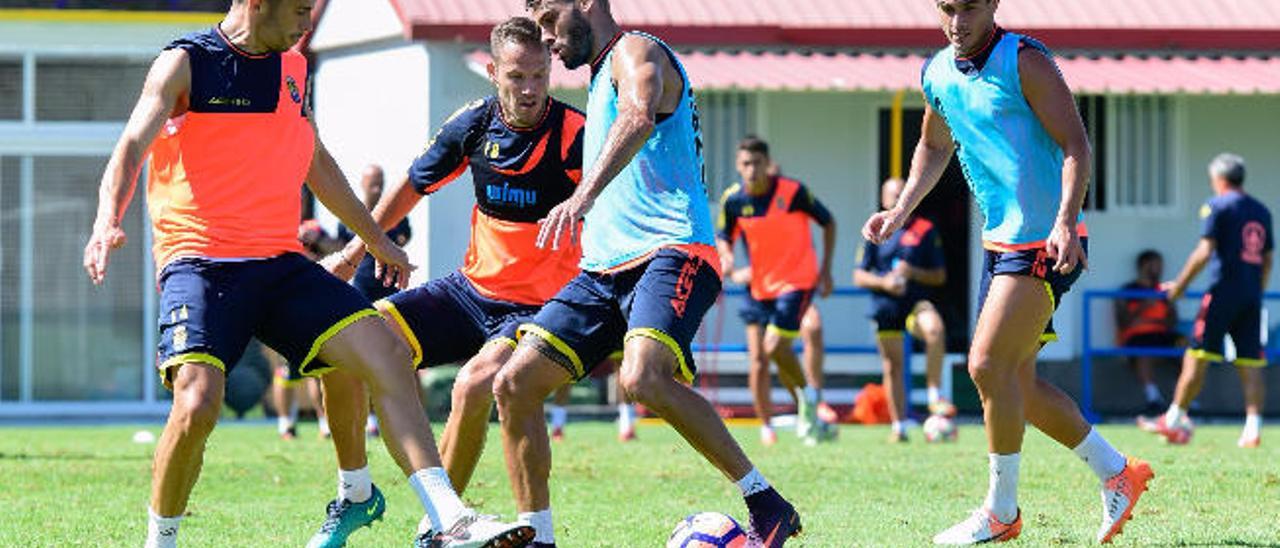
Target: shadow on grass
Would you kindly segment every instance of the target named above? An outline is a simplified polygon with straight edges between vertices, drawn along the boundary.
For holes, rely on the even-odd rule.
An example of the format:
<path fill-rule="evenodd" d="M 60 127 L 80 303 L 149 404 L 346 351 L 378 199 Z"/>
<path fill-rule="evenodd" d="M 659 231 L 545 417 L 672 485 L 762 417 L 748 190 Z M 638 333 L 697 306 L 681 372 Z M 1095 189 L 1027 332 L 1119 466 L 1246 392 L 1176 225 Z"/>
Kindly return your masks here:
<path fill-rule="evenodd" d="M 0 452 L 0 461 L 128 461 L 135 461 L 139 460 L 148 461 L 153 457 L 149 455 L 128 455 L 122 454 L 104 455 L 78 452 L 74 453 L 68 452 L 56 452 L 44 454 L 19 452 L 15 453 Z"/>

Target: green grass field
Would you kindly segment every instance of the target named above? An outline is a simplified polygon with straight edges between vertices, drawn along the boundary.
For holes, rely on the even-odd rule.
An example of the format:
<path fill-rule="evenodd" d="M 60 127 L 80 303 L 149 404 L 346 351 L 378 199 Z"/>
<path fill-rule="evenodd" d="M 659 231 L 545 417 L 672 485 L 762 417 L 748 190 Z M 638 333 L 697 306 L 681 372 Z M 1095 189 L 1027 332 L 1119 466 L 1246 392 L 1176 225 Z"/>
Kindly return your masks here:
<path fill-rule="evenodd" d="M 808 449 L 786 432 L 772 449 L 759 446 L 754 427 L 733 428 L 758 466 L 801 511 L 806 529 L 797 546 L 920 546 L 980 502 L 986 487 L 986 462 L 981 430 L 967 425 L 956 444 L 926 445 L 917 436 L 906 446 L 885 445 L 886 428 L 844 427 L 837 443 Z M 142 427 L 158 434 L 159 426 L 0 428 L 0 470 L 5 516 L 0 522 L 0 546 L 139 546 L 144 538 L 152 445 L 132 444 L 131 434 Z M 735 489 L 664 425 L 641 426 L 637 443 L 617 444 L 611 423 L 570 423 L 566 441 L 555 444 L 552 486 L 560 546 L 660 546 L 678 519 L 694 511 L 717 510 L 744 519 L 745 510 Z M 1205 546 L 1280 546 L 1280 449 L 1274 436 L 1257 451 L 1235 448 L 1236 426 L 1202 427 L 1189 447 L 1168 447 L 1126 425 L 1102 429 L 1122 449 L 1152 461 L 1157 477 L 1118 544 Z M 212 435 L 203 471 L 182 526 L 181 539 L 184 546 L 301 546 L 310 537 L 334 491 L 334 457 L 329 442 L 316 439 L 314 424 L 304 424 L 299 441 L 279 441 L 271 423 L 237 424 L 229 420 Z M 1092 542 L 1100 511 L 1096 480 L 1074 456 L 1037 433 L 1029 433 L 1022 466 L 1021 503 L 1025 518 L 1022 545 L 1079 544 Z M 422 511 L 409 489 L 379 443 L 370 447 L 375 480 L 388 496 L 386 520 L 353 536 L 350 546 L 407 546 Z M 490 430 L 489 449 L 465 498 L 483 512 L 514 515 L 495 429 Z"/>

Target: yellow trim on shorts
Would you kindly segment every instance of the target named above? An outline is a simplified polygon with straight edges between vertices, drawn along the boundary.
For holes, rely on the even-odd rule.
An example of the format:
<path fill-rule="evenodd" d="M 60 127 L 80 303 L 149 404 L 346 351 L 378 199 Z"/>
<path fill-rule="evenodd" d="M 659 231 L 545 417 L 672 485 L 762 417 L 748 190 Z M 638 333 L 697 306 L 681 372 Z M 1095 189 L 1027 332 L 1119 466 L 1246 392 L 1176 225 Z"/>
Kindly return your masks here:
<path fill-rule="evenodd" d="M 365 308 L 349 315 L 334 324 L 319 335 L 313 343 L 310 350 L 306 356 L 297 366 L 298 371 L 304 376 L 318 377 L 333 369 L 333 366 L 308 371 L 306 366 L 315 359 L 322 345 L 341 331 L 357 321 L 366 317 L 380 317 L 377 311 L 371 308 Z"/>
<path fill-rule="evenodd" d="M 520 337 L 527 333 L 531 333 L 551 344 L 553 348 L 560 352 L 565 356 L 569 358 L 575 369 L 575 379 L 582 379 L 585 375 L 585 369 L 581 360 L 575 351 L 564 341 L 557 336 L 545 329 L 535 324 L 529 323 L 521 324 L 517 330 L 517 336 Z"/>
<path fill-rule="evenodd" d="M 916 331 L 916 327 L 917 313 L 913 311 L 914 312 L 909 313 L 904 322 L 905 326 L 905 331 L 910 332 Z"/>
<path fill-rule="evenodd" d="M 517 348 L 517 341 L 509 337 L 501 336 L 500 337 L 496 337 L 485 342 L 483 346 L 487 346 L 491 344 L 498 343 L 502 343 L 507 345 L 513 350 Z"/>
<path fill-rule="evenodd" d="M 609 354 L 608 359 L 612 361 L 619 362 L 623 359 L 624 354 L 623 350 L 618 350 Z"/>
<path fill-rule="evenodd" d="M 286 379 L 278 375 L 273 377 L 273 385 L 288 388 L 299 386 L 306 380 L 304 379 Z"/>
<path fill-rule="evenodd" d="M 878 330 L 876 333 L 876 339 L 890 339 L 903 338 L 906 333 L 902 330 Z"/>
<path fill-rule="evenodd" d="M 1262 368 L 1267 366 L 1267 362 L 1265 359 L 1251 358 L 1237 358 L 1234 363 L 1236 366 L 1254 368 Z"/>
<path fill-rule="evenodd" d="M 226 374 L 226 365 L 217 357 L 207 353 L 197 352 L 191 352 L 174 355 L 164 361 L 158 368 L 158 373 L 164 386 L 169 390 L 173 390 L 172 380 L 168 375 L 169 370 L 190 363 L 205 363 L 215 367 Z"/>
<path fill-rule="evenodd" d="M 1042 345 L 1048 343 L 1055 342 L 1059 341 L 1059 336 L 1055 333 L 1042 333 L 1038 340 Z"/>
<path fill-rule="evenodd" d="M 777 335 L 793 339 L 798 337 L 800 334 L 800 330 L 792 330 L 784 329 L 770 323 L 766 328 L 766 333 L 776 333 Z"/>
<path fill-rule="evenodd" d="M 1222 354 L 1210 352 L 1202 349 L 1188 349 L 1187 354 L 1198 360 L 1214 362 L 1221 362 L 1225 361 L 1224 357 Z"/>
<path fill-rule="evenodd" d="M 373 304 L 379 311 L 384 312 L 391 316 L 403 337 L 408 343 L 411 348 L 413 355 L 412 367 L 416 368 L 422 363 L 425 358 L 421 345 L 413 331 L 394 304 L 384 298 Z"/>
<path fill-rule="evenodd" d="M 1056 310 L 1057 306 L 1057 303 L 1052 286 L 1047 280 L 1041 280 L 1043 283 L 1051 302 L 1051 310 Z"/>
<path fill-rule="evenodd" d="M 684 354 L 679 344 L 671 337 L 667 334 L 655 328 L 636 328 L 628 331 L 624 337 L 624 344 L 631 339 L 635 337 L 645 337 L 659 342 L 663 344 L 674 353 L 677 358 L 679 367 L 678 373 L 685 384 L 692 384 L 694 377 L 693 373 L 686 361 Z"/>

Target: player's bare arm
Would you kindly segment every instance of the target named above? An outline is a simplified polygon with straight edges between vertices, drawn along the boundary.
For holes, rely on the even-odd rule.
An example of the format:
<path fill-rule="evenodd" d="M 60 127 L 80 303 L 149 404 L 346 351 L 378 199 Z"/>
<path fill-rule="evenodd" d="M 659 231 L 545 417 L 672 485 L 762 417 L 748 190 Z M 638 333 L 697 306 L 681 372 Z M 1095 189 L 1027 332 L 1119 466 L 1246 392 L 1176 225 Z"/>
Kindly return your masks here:
<path fill-rule="evenodd" d="M 616 46 L 611 76 L 616 85 L 618 96 L 618 117 L 609 132 L 599 159 L 585 175 L 574 194 L 551 210 L 541 224 L 536 246 L 542 248 L 559 249 L 560 238 L 566 235 L 570 243 L 576 243 L 580 232 L 580 222 L 599 194 L 633 158 L 655 129 L 657 114 L 662 111 L 671 112 L 678 106 L 682 83 L 681 79 L 670 76 L 675 70 L 663 49 L 652 41 L 638 36 L 630 35 L 621 39 Z"/>
<path fill-rule="evenodd" d="M 328 152 L 317 135 L 315 142 L 315 151 L 307 178 L 307 184 L 318 200 L 322 203 L 365 242 L 373 242 L 368 249 L 377 259 L 377 276 L 386 283 L 403 289 L 407 287 L 409 275 L 413 268 L 409 263 L 407 254 L 385 235 L 364 205 L 355 195 L 336 162 Z"/>
<path fill-rule="evenodd" d="M 1064 157 L 1062 172 L 1062 198 L 1057 216 L 1046 245 L 1048 257 L 1056 259 L 1055 270 L 1062 274 L 1073 272 L 1078 264 L 1087 269 L 1087 260 L 1076 226 L 1083 203 L 1091 173 L 1092 153 L 1082 121 L 1076 107 L 1074 98 L 1054 63 L 1036 48 L 1026 48 L 1019 53 L 1019 69 L 1025 98 L 1047 132 L 1063 151 Z"/>
<path fill-rule="evenodd" d="M 865 239 L 880 245 L 904 225 L 910 215 L 924 198 L 936 185 L 951 159 L 955 147 L 951 132 L 944 119 L 926 102 L 922 123 L 921 135 L 913 154 L 910 172 L 897 204 L 894 208 L 873 214 L 863 226 L 862 234 Z"/>
<path fill-rule="evenodd" d="M 920 284 L 934 287 L 945 285 L 946 281 L 946 271 L 945 267 L 931 268 L 924 268 L 912 265 L 904 261 L 900 263 L 902 271 L 901 274 L 909 280 Z"/>
<path fill-rule="evenodd" d="M 163 51 L 153 63 L 146 79 L 140 96 L 106 166 L 99 190 L 99 205 L 92 231 L 84 252 L 84 268 L 94 284 L 101 284 L 105 278 L 110 252 L 125 245 L 126 238 L 120 224 L 136 186 L 136 181 L 147 151 L 166 120 L 185 111 L 187 93 L 190 86 L 190 67 L 187 53 L 179 49 Z"/>
<path fill-rule="evenodd" d="M 880 275 L 861 268 L 853 270 L 853 281 L 854 285 L 860 288 L 867 289 L 897 296 L 901 296 L 905 294 L 906 287 L 905 280 L 892 274 Z"/>
<path fill-rule="evenodd" d="M 823 253 L 818 283 L 816 288 L 819 295 L 823 297 L 829 297 L 834 288 L 834 283 L 831 271 L 835 245 L 836 241 L 837 225 L 833 216 L 829 222 L 822 226 L 823 230 L 822 236 L 823 246 Z"/>
<path fill-rule="evenodd" d="M 727 241 L 722 238 L 716 238 L 716 244 L 721 266 L 721 271 L 727 277 L 731 276 L 733 266 L 735 261 L 735 257 L 732 243 Z"/>
<path fill-rule="evenodd" d="M 392 229 L 405 218 L 422 198 L 405 175 L 389 192 L 384 192 L 370 214 L 375 222 L 384 232 Z M 326 261 L 324 265 L 330 272 L 341 278 L 349 280 L 355 274 L 355 267 L 364 256 L 367 247 L 362 237 L 356 236 L 339 252 L 339 256 Z"/>
<path fill-rule="evenodd" d="M 1172 281 L 1161 283 L 1161 290 L 1166 292 L 1168 300 L 1175 302 L 1181 297 L 1189 285 L 1209 262 L 1216 248 L 1216 240 L 1212 238 L 1201 238 L 1196 247 L 1189 256 L 1178 276 Z"/>

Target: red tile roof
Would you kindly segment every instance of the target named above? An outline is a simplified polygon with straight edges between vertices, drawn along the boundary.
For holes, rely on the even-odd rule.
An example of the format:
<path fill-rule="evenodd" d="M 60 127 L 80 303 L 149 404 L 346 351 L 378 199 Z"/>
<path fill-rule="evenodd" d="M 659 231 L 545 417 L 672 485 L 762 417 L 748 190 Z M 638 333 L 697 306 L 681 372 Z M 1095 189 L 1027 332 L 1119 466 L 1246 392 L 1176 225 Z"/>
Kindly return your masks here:
<path fill-rule="evenodd" d="M 917 55 L 884 55 L 862 54 L 810 55 L 793 53 L 691 52 L 680 56 L 698 89 L 722 89 L 805 91 L 887 91 L 920 88 L 920 72 L 925 58 Z M 1078 93 L 1147 94 L 1227 94 L 1280 93 L 1280 57 L 1225 58 L 1157 57 L 1124 56 L 1095 58 L 1081 57 L 1058 58 L 1058 63 L 1069 85 Z M 570 72 L 554 60 L 553 83 L 557 88 L 585 88 L 589 76 L 587 69 Z M 468 58 L 474 68 L 480 68 L 490 60 L 487 53 L 475 52 Z"/>
<path fill-rule="evenodd" d="M 676 44 L 778 44 L 830 46 L 887 46 L 932 47 L 942 40 L 932 2 L 924 0 L 614 0 L 614 13 L 623 25 L 651 30 Z M 1035 34 L 1056 47 L 1089 47 L 1165 49 L 1226 49 L 1280 50 L 1280 0 L 1008 0 L 1002 5 L 997 19 L 1006 27 Z M 457 39 L 483 41 L 492 25 L 512 15 L 524 13 L 524 0 L 395 0 L 412 37 L 424 39 Z"/>

